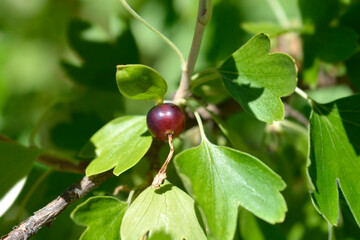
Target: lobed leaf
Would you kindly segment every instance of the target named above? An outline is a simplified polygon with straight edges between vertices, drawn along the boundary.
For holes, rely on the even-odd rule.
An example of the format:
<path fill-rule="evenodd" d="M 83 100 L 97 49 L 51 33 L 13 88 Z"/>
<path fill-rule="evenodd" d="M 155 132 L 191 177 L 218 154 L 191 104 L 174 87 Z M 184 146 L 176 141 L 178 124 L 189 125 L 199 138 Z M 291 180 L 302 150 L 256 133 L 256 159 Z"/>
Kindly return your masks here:
<path fill-rule="evenodd" d="M 270 42 L 269 38 L 266 34 L 260 33 L 252 38 L 221 65 L 218 70 L 222 76 L 225 86 L 230 93 L 241 105 L 244 109 L 260 120 L 266 122 L 271 123 L 276 120 L 282 120 L 284 117 L 284 107 L 280 98 L 289 95 L 295 91 L 297 80 L 296 66 L 293 59 L 288 55 L 280 53 L 269 54 L 270 46 Z"/>
<path fill-rule="evenodd" d="M 75 208 L 71 214 L 72 220 L 77 224 L 83 226 L 87 226 L 87 229 L 81 234 L 80 240 L 120 240 L 120 236 L 119 232 L 122 220 L 125 213 L 128 207 L 127 203 L 122 202 L 116 198 L 112 197 L 104 196 L 98 196 L 87 199 L 84 203 L 79 205 Z"/>
<path fill-rule="evenodd" d="M 359 203 L 360 195 L 360 184 L 359 180 L 360 164 L 360 95 L 353 96 L 337 100 L 327 104 L 319 104 L 313 101 L 313 110 L 310 119 L 310 148 L 309 159 L 312 163 L 308 168 L 308 172 L 314 187 L 312 194 L 313 203 L 317 209 L 331 225 L 336 225 L 339 217 L 339 193 L 338 188 L 340 188 L 358 224 L 360 225 L 360 207 Z"/>
<path fill-rule="evenodd" d="M 168 239 L 170 235 L 171 239 L 181 240 L 185 239 L 188 240 L 197 239 L 195 240 L 207 239 L 199 223 L 195 212 L 194 201 L 183 191 L 166 181 L 158 190 L 153 189 L 151 186 L 142 192 L 131 205 L 125 214 L 121 228 L 121 239 L 141 239 L 145 234 L 149 233 L 150 239 Z"/>
<path fill-rule="evenodd" d="M 86 175 L 89 176 L 104 172 L 114 168 L 113 173 L 118 176 L 123 172 L 134 166 L 145 154 L 149 149 L 152 142 L 152 136 L 147 131 L 145 116 L 124 116 L 116 119 L 108 123 L 91 137 L 90 142 L 84 149 L 83 152 L 89 149 L 94 148 L 97 156 L 89 165 L 86 170 Z"/>
<path fill-rule="evenodd" d="M 204 212 L 210 233 L 211 238 L 224 240 L 233 238 L 236 226 L 239 205 L 268 222 L 274 223 L 283 221 L 287 210 L 285 200 L 279 192 L 284 189 L 286 185 L 281 178 L 259 160 L 245 153 L 225 147 L 217 146 L 211 143 L 205 138 L 199 146 L 185 151 L 175 157 L 175 165 L 188 191 L 191 192 L 195 200 Z"/>
<path fill-rule="evenodd" d="M 167 86 L 166 82 L 158 72 L 151 68 L 144 65 L 118 65 L 117 68 L 116 79 L 119 90 L 124 96 L 132 99 L 141 100 L 154 100 L 158 104 L 163 102 L 164 97 L 167 90 Z"/>

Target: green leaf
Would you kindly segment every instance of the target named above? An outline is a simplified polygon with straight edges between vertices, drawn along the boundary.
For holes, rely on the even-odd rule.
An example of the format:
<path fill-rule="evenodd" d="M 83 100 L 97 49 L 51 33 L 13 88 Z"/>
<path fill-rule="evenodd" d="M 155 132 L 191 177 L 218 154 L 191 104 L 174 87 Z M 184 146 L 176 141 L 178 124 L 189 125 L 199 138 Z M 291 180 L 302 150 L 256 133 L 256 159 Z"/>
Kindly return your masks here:
<path fill-rule="evenodd" d="M 118 176 L 123 172 L 134 166 L 145 154 L 148 150 L 152 142 L 152 136 L 147 131 L 145 116 L 124 116 L 116 119 L 108 123 L 91 137 L 90 142 L 84 149 L 94 148 L 97 156 L 89 165 L 86 170 L 86 175 L 89 176 L 104 172 L 114 168 L 113 173 Z"/>
<path fill-rule="evenodd" d="M 358 52 L 352 56 L 345 62 L 347 71 L 347 74 L 349 78 L 358 91 L 360 91 L 360 67 L 359 69 L 360 63 L 360 52 Z"/>
<path fill-rule="evenodd" d="M 329 28 L 319 29 L 312 38 L 312 41 L 314 41 L 314 48 L 312 49 L 319 58 L 327 62 L 336 62 L 344 60 L 350 57 L 356 50 L 358 45 L 357 42 L 358 37 L 355 31 L 348 27 L 344 26 L 338 26 Z"/>
<path fill-rule="evenodd" d="M 245 22 L 241 24 L 241 28 L 248 32 L 252 34 L 256 34 L 260 32 L 262 32 L 268 34 L 272 36 L 276 36 L 283 33 L 288 31 L 288 29 L 286 29 L 283 27 L 281 25 L 270 22 Z"/>
<path fill-rule="evenodd" d="M 16 143 L 6 142 L 0 141 L 0 158 L 1 162 L 0 169 L 0 199 L 5 195 L 7 191 L 11 189 L 16 183 L 24 177 L 28 175 L 33 165 L 34 160 L 43 153 L 43 150 L 27 148 Z"/>
<path fill-rule="evenodd" d="M 166 82 L 160 74 L 153 69 L 147 66 L 143 65 L 118 65 L 117 68 L 116 79 L 119 90 L 124 96 L 132 99 L 141 100 L 153 100 L 157 103 L 162 103 L 167 90 L 167 86 Z"/>
<path fill-rule="evenodd" d="M 359 203 L 360 195 L 360 183 L 359 179 L 360 165 L 360 95 L 355 95 L 350 97 L 345 98 L 326 104 L 319 104 L 313 101 L 313 111 L 310 120 L 310 152 L 309 157 L 311 164 L 308 168 L 309 175 L 315 188 L 312 194 L 313 202 L 318 210 L 327 220 L 331 225 L 336 225 L 339 217 L 338 209 L 339 203 L 338 188 L 340 188 L 358 224 L 360 223 L 360 207 Z"/>
<path fill-rule="evenodd" d="M 227 60 L 222 65 L 219 69 L 226 87 L 230 93 L 242 106 L 245 110 L 251 113 L 260 120 L 270 123 L 276 120 L 282 120 L 284 117 L 284 108 L 280 97 L 287 96 L 294 92 L 297 82 L 296 67 L 293 59 L 286 54 L 278 53 L 269 54 L 270 46 L 270 42 L 269 37 L 264 33 L 256 35 L 238 50 Z"/>
<path fill-rule="evenodd" d="M 194 202 L 188 195 L 178 188 L 166 181 L 158 190 L 154 190 L 151 186 L 142 192 L 131 205 L 125 215 L 123 221 L 121 228 L 121 239 L 139 239 L 149 232 L 150 237 L 157 232 L 162 231 L 162 235 L 165 234 L 170 235 L 173 239 L 177 239 L 181 240 L 185 239 L 189 240 L 196 239 L 196 240 L 207 239 L 197 219 L 195 211 Z"/>
<path fill-rule="evenodd" d="M 161 231 L 153 233 L 151 237 L 150 236 L 149 240 L 172 240 L 171 235 L 168 234 L 163 232 L 164 231 Z"/>
<path fill-rule="evenodd" d="M 66 72 L 74 83 L 83 87 L 99 90 L 103 90 L 116 92 L 116 87 L 114 81 L 114 67 L 118 64 L 135 63 L 139 63 L 139 52 L 134 37 L 128 27 L 125 27 L 120 36 L 115 36 L 107 41 L 99 41 L 89 40 L 84 38 L 88 30 L 90 30 L 95 26 L 80 19 L 71 20 L 68 30 L 68 40 L 72 48 L 81 59 L 81 66 L 77 66 L 67 61 L 63 61 L 62 64 Z"/>
<path fill-rule="evenodd" d="M 188 191 L 191 192 L 195 200 L 203 210 L 212 238 L 224 240 L 233 238 L 236 226 L 239 205 L 268 222 L 274 223 L 283 221 L 287 210 L 285 200 L 279 192 L 284 189 L 286 185 L 279 176 L 259 160 L 245 153 L 225 147 L 213 145 L 205 137 L 198 147 L 187 150 L 176 156 L 175 161 L 175 165 Z"/>
<path fill-rule="evenodd" d="M 360 33 L 360 14 L 359 16 L 360 8 L 360 2 L 358 1 L 352 1 L 351 3 L 342 16 L 341 15 L 340 22 L 342 24 L 348 26 L 355 30 L 359 35 Z"/>
<path fill-rule="evenodd" d="M 320 27 L 327 26 L 330 22 L 332 19 L 336 18 L 339 12 L 340 7 L 339 0 L 319 0 L 315 1 L 309 0 L 299 0 L 298 2 L 302 17 L 304 23 L 307 24 L 313 24 Z"/>
<path fill-rule="evenodd" d="M 100 196 L 98 197 L 93 197 L 88 199 L 83 203 L 77 206 L 71 214 L 72 220 L 77 224 L 83 226 L 87 226 L 87 229 L 81 234 L 80 240 L 96 240 L 100 239 L 107 240 L 120 240 L 120 236 L 119 232 L 122 220 L 129 204 L 120 201 L 117 198 L 105 196 Z"/>
<path fill-rule="evenodd" d="M 86 90 L 83 89 L 81 92 L 75 91 L 71 92 L 71 99 L 62 100 L 56 103 L 43 114 L 41 125 L 39 131 L 41 147 L 45 149 L 49 149 L 68 154 L 75 157 L 93 134 L 117 115 L 124 111 L 124 98 L 120 97 L 117 92 Z"/>

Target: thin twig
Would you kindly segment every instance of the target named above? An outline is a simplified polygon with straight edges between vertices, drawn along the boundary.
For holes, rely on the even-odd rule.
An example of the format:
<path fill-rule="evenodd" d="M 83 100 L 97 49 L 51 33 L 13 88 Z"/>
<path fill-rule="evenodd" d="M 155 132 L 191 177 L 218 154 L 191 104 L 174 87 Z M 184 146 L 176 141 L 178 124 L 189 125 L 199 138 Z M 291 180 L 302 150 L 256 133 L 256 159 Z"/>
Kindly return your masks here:
<path fill-rule="evenodd" d="M 163 183 L 167 176 L 166 173 L 167 168 L 169 163 L 172 158 L 174 153 L 174 149 L 172 141 L 172 134 L 168 134 L 168 140 L 170 148 L 170 150 L 167 158 L 164 163 L 159 172 L 155 177 L 152 183 L 152 187 L 155 189 L 159 189 L 161 184 Z"/>
<path fill-rule="evenodd" d="M 36 233 L 44 226 L 49 226 L 61 212 L 62 212 L 69 206 L 77 200 L 83 197 L 113 175 L 112 170 L 101 174 L 89 177 L 85 177 L 80 181 L 70 187 L 54 200 L 47 205 L 43 208 L 34 213 L 34 215 L 30 217 L 16 227 L 9 233 L 1 238 L 3 240 L 25 240 L 30 238 Z"/>

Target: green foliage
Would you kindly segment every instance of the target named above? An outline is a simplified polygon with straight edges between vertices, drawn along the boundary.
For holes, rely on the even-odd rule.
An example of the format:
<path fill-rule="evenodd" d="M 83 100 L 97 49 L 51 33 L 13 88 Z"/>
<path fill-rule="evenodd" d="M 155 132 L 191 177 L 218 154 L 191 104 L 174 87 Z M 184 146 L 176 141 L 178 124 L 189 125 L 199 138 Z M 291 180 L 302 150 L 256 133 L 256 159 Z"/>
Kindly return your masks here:
<path fill-rule="evenodd" d="M 300 0 L 298 1 L 303 20 L 306 24 L 313 24 L 317 27 L 320 27 L 327 26 L 331 21 L 332 20 L 337 17 L 339 13 L 339 9 L 340 5 L 339 0 L 319 0 L 315 1 L 307 0 Z"/>
<path fill-rule="evenodd" d="M 244 109 L 260 120 L 270 123 L 277 120 L 282 120 L 284 117 L 284 108 L 280 98 L 289 95 L 294 92 L 297 81 L 296 67 L 293 59 L 287 55 L 280 53 L 269 54 L 270 48 L 270 41 L 267 35 L 263 34 L 258 34 L 250 40 L 238 50 L 228 59 L 224 62 L 218 70 L 222 76 L 225 85 L 230 93 L 241 105 Z M 268 106 L 272 106 L 270 109 Z"/>
<path fill-rule="evenodd" d="M 116 79 L 119 90 L 124 96 L 132 99 L 141 100 L 154 100 L 158 104 L 162 103 L 167 90 L 167 86 L 166 82 L 158 72 L 151 68 L 143 65 L 117 65 Z"/>
<path fill-rule="evenodd" d="M 78 205 L 71 214 L 71 217 L 76 224 L 88 227 L 83 233 L 80 238 L 82 240 L 102 239 L 105 240 L 111 239 L 116 240 L 120 240 L 120 236 L 119 231 L 123 217 L 128 207 L 128 204 L 122 202 L 116 198 L 112 197 L 101 196 L 90 198 L 83 203 Z"/>
<path fill-rule="evenodd" d="M 232 239 L 236 228 L 237 210 L 240 205 L 257 216 L 271 223 L 282 222 L 284 219 L 287 208 L 283 196 L 278 192 L 284 189 L 286 185 L 281 178 L 259 160 L 247 154 L 225 147 L 217 146 L 210 143 L 204 135 L 202 142 L 198 147 L 187 150 L 176 156 L 175 161 L 177 169 L 185 185 L 196 201 L 204 212 L 211 236 L 216 239 Z"/>
<path fill-rule="evenodd" d="M 358 37 L 355 31 L 348 27 L 342 26 L 337 27 L 325 28 L 318 31 L 312 36 L 311 41 L 314 41 L 314 48 L 311 48 L 319 58 L 327 62 L 336 62 L 344 60 L 348 58 L 354 53 L 357 48 L 357 41 Z"/>
<path fill-rule="evenodd" d="M 62 64 L 64 68 L 73 81 L 78 85 L 88 87 L 93 89 L 111 91 L 116 91 L 116 87 L 113 80 L 114 78 L 114 71 L 117 64 L 137 63 L 139 54 L 134 38 L 129 30 L 125 31 L 112 42 L 97 42 L 86 40 L 83 36 L 85 32 L 91 28 L 91 24 L 81 20 L 73 20 L 69 27 L 68 36 L 71 46 L 77 53 L 83 62 L 81 66 L 76 66 L 67 61 L 63 61 Z"/>
<path fill-rule="evenodd" d="M 352 56 L 347 62 L 346 60 L 347 73 L 349 78 L 358 91 L 359 89 L 360 91 L 360 68 L 358 67 L 360 64 L 360 52 L 358 52 Z"/>
<path fill-rule="evenodd" d="M 32 168 L 35 158 L 42 154 L 43 152 L 42 150 L 34 149 L 27 148 L 16 143 L 6 142 L 0 141 L 0 155 L 1 163 L 3 167 L 0 168 L 0 199 L 5 195 L 7 191 L 11 189 L 17 182 L 28 175 Z"/>
<path fill-rule="evenodd" d="M 311 180 L 314 185 L 312 192 L 312 196 L 315 205 L 318 210 L 328 221 L 332 225 L 337 225 L 339 216 L 339 190 L 340 188 L 356 220 L 359 225 L 360 219 L 360 208 L 358 202 L 360 195 L 360 183 L 358 179 L 358 174 L 360 170 L 359 160 L 360 144 L 360 95 L 356 95 L 345 98 L 326 104 L 319 104 L 312 101 L 313 111 L 310 120 L 310 153 L 309 157 L 311 164 L 308 169 Z"/>
<path fill-rule="evenodd" d="M 126 116 L 113 120 L 107 124 L 91 137 L 90 141 L 82 152 L 82 156 L 91 156 L 95 150 L 96 157 L 89 165 L 86 170 L 86 175 L 89 176 L 101 173 L 114 168 L 113 173 L 117 176 L 135 165 L 144 155 L 150 147 L 152 140 L 152 136 L 147 131 L 145 117 L 141 116 Z"/>
<path fill-rule="evenodd" d="M 0 138 L 16 140 L 0 143 L 0 236 L 6 234 L 15 226 L 57 197 L 63 191 L 85 176 L 62 172 L 75 163 L 87 164 L 76 160 L 92 160 L 86 171 L 89 177 L 108 170 L 116 174 L 90 193 L 90 199 L 80 199 L 77 209 L 74 204 L 62 213 L 51 226 L 38 232 L 33 239 L 121 239 L 139 239 L 143 237 L 154 240 L 181 239 L 230 239 L 243 240 L 266 239 L 360 239 L 359 178 L 359 95 L 351 96 L 360 89 L 359 54 L 359 0 L 213 0 L 213 16 L 206 28 L 190 85 L 191 94 L 180 100 L 188 117 L 185 132 L 174 140 L 175 160 L 170 162 L 167 172 L 167 180 L 158 191 L 148 187 L 170 149 L 166 143 L 152 138 L 147 131 L 145 115 L 152 106 L 172 97 L 178 87 L 183 68 L 171 49 L 121 8 L 118 0 L 102 2 L 94 0 L 64 1 L 29 1 L 26 5 L 11 1 L 0 1 Z M 154 1 L 141 0 L 130 3 L 139 14 L 172 40 L 186 57 L 191 46 L 197 1 L 158 0 Z M 13 184 L 26 177 L 24 186 L 13 203 L 6 202 Z M 204 118 L 203 137 L 202 143 L 193 114 L 195 110 Z M 51 169 L 37 159 L 42 153 L 52 153 L 54 162 Z M 60 160 L 78 159 L 65 164 L 65 169 L 54 166 Z M 297 84 L 306 93 L 292 95 Z M 298 83 L 295 63 L 299 70 Z"/>
<path fill-rule="evenodd" d="M 91 90 L 85 91 L 73 91 L 74 96 L 70 99 L 63 100 L 56 103 L 48 109 L 41 120 L 41 125 L 39 131 L 40 141 L 41 147 L 58 151 L 65 152 L 73 156 L 77 156 L 79 152 L 88 141 L 91 136 L 104 125 L 115 117 L 115 116 L 124 111 L 124 100 L 115 92 L 107 92 Z"/>
<path fill-rule="evenodd" d="M 277 24 L 266 22 L 245 22 L 241 24 L 241 27 L 246 31 L 253 34 L 258 34 L 256 33 L 262 32 L 270 35 L 271 36 L 276 36 L 288 30 L 285 29 L 281 26 Z"/>
<path fill-rule="evenodd" d="M 194 201 L 183 191 L 166 181 L 158 190 L 153 189 L 151 186 L 142 192 L 130 206 L 125 214 L 121 228 L 121 239 L 139 239 L 148 233 L 152 239 L 160 239 L 161 233 L 156 233 L 159 231 L 163 231 L 173 239 L 207 239 L 198 221 L 195 209 Z M 152 236 L 156 234 L 157 236 Z"/>

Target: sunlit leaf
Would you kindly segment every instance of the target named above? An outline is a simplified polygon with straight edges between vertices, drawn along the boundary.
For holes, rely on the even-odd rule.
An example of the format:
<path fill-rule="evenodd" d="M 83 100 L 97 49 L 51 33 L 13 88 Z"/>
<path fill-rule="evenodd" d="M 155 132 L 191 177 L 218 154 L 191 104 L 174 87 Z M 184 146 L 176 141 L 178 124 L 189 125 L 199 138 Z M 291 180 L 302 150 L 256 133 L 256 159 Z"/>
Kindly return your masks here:
<path fill-rule="evenodd" d="M 270 41 L 267 35 L 262 33 L 255 36 L 251 39 L 222 64 L 222 66 L 218 69 L 222 76 L 225 85 L 230 93 L 241 105 L 245 110 L 252 114 L 260 120 L 270 123 L 276 120 L 282 120 L 284 117 L 284 108 L 280 98 L 289 95 L 294 92 L 297 80 L 296 67 L 293 59 L 286 54 L 278 53 L 269 54 L 270 46 Z"/>
<path fill-rule="evenodd" d="M 286 185 L 278 175 L 256 158 L 242 152 L 229 148 L 215 145 L 211 143 L 205 138 L 198 147 L 187 150 L 176 156 L 175 161 L 175 165 L 187 189 L 192 195 L 203 211 L 212 237 L 220 240 L 233 239 L 235 231 L 239 205 L 261 218 L 270 223 L 274 223 L 283 221 L 287 210 L 285 200 L 279 192 L 284 189 Z"/>
<path fill-rule="evenodd" d="M 153 69 L 144 65 L 117 65 L 116 79 L 119 90 L 124 96 L 132 99 L 141 100 L 153 100 L 157 103 L 162 103 L 167 89 L 167 85 L 165 81 L 160 74 Z"/>
<path fill-rule="evenodd" d="M 82 240 L 120 240 L 120 226 L 124 215 L 129 204 L 122 202 L 116 198 L 112 197 L 102 196 L 90 198 L 83 203 L 77 206 L 71 214 L 72 220 L 79 225 L 86 226 L 88 227 L 82 234 L 80 238 Z"/>
<path fill-rule="evenodd" d="M 359 179 L 360 165 L 360 95 L 356 95 L 345 98 L 326 104 L 312 103 L 313 111 L 310 120 L 310 152 L 309 156 L 311 163 L 308 169 L 309 174 L 314 187 L 312 194 L 313 202 L 318 210 L 328 221 L 331 225 L 337 225 L 339 214 L 339 190 L 340 188 L 358 224 L 360 223 L 360 207 L 359 203 L 360 195 L 360 183 Z"/>
<path fill-rule="evenodd" d="M 148 150 L 152 142 L 152 137 L 147 130 L 146 121 L 144 116 L 126 116 L 113 120 L 107 124 L 91 137 L 90 142 L 84 149 L 85 152 L 89 149 L 95 149 L 96 155 L 97 156 L 89 165 L 86 170 L 86 175 L 88 176 L 98 174 L 114 168 L 113 174 L 118 175 L 135 165 L 145 154 Z"/>
<path fill-rule="evenodd" d="M 158 237 L 151 238 L 149 239 L 161 239 L 158 236 L 171 236 L 171 239 L 181 240 L 185 239 L 188 240 L 197 239 L 195 240 L 207 239 L 198 221 L 195 211 L 195 205 L 193 200 L 188 195 L 178 188 L 166 181 L 158 190 L 153 189 L 151 186 L 142 192 L 130 206 L 125 215 L 123 221 L 121 228 L 121 239 L 139 239 L 146 234 L 149 233 L 150 237 L 154 234 Z M 162 233 L 157 232 L 162 231 Z"/>

